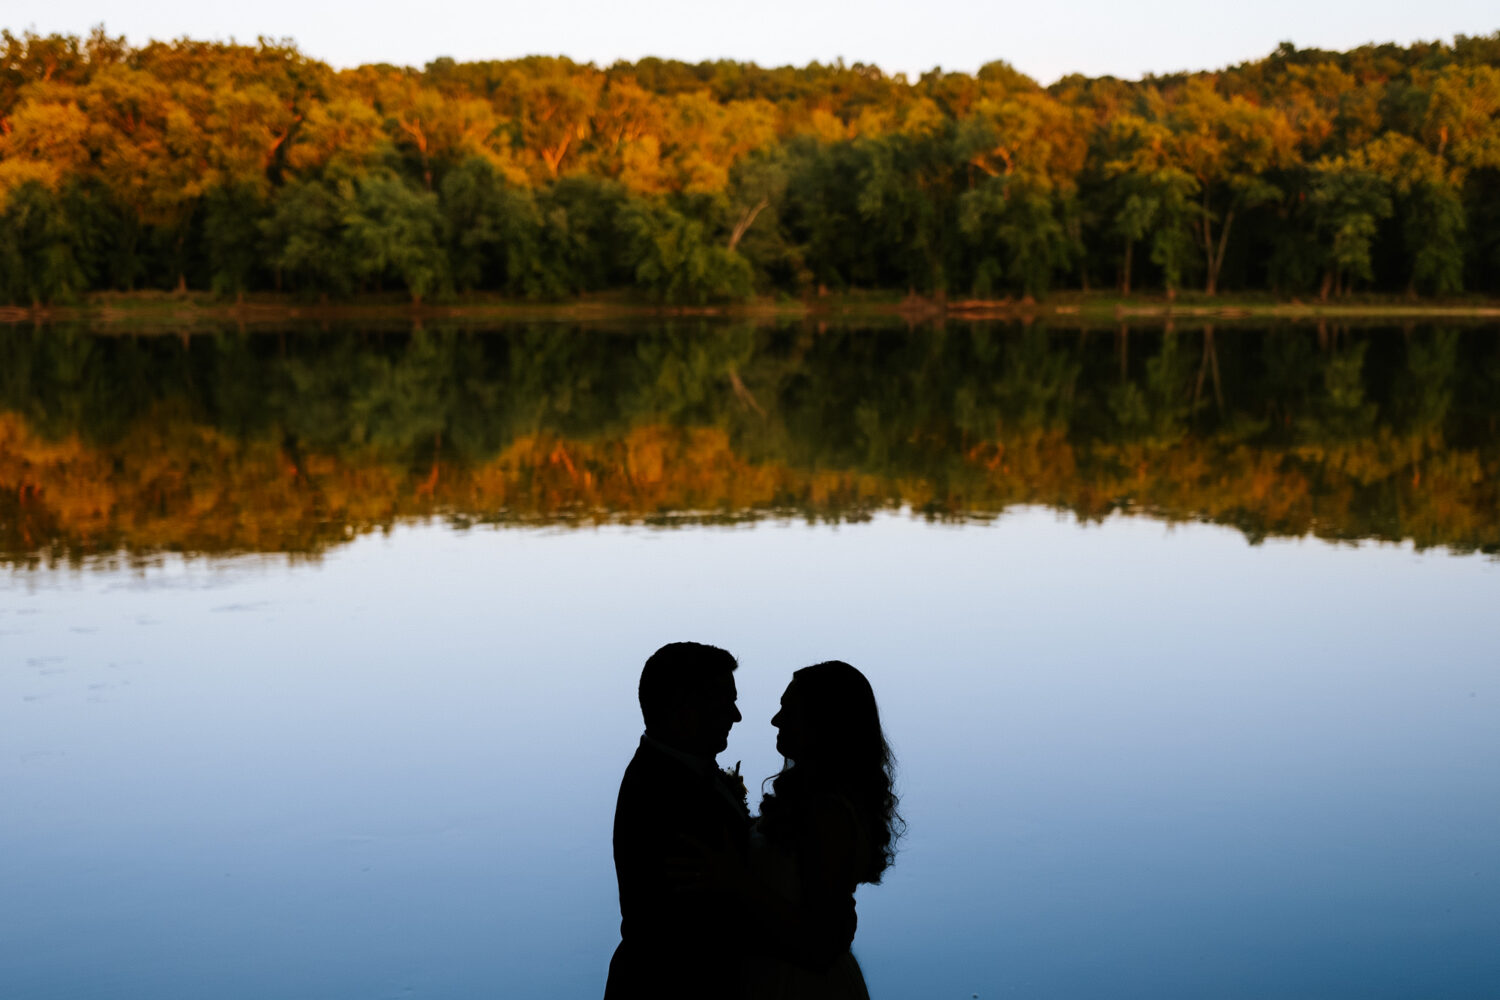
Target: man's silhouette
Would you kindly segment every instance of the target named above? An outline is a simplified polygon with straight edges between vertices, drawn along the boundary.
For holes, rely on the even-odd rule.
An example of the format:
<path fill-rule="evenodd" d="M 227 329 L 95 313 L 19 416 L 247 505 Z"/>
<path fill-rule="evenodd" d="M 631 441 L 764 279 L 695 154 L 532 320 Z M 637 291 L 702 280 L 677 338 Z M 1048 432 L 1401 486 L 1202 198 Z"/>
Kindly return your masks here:
<path fill-rule="evenodd" d="M 612 837 L 621 911 L 621 941 L 610 963 L 605 1000 L 732 997 L 739 989 L 741 956 L 744 948 L 741 908 L 723 891 L 682 891 L 669 874 L 670 861 L 690 853 L 696 845 L 746 852 L 749 820 L 740 788 L 732 788 L 715 762 L 733 724 L 741 720 L 733 674 L 738 664 L 731 654 L 714 646 L 680 641 L 662 647 L 647 660 L 640 678 L 639 697 L 646 731 L 621 783 Z"/>

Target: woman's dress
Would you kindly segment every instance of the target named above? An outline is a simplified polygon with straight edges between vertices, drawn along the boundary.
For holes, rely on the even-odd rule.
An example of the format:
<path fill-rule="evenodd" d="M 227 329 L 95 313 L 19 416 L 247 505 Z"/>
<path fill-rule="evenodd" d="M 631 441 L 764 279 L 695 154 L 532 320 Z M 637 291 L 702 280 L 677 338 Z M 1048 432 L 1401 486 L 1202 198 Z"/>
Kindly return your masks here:
<path fill-rule="evenodd" d="M 751 960 L 747 978 L 749 1000 L 869 1000 L 868 990 L 857 961 L 847 947 L 853 931 L 853 887 L 846 893 L 805 877 L 797 855 L 767 838 L 758 826 L 752 829 L 750 843 L 750 871 L 761 886 L 809 918 L 814 932 L 801 934 L 799 962 L 783 956 L 757 956 Z M 825 938 L 829 925 L 847 922 L 847 936 L 838 931 Z M 826 898 L 809 899 L 810 892 Z"/>

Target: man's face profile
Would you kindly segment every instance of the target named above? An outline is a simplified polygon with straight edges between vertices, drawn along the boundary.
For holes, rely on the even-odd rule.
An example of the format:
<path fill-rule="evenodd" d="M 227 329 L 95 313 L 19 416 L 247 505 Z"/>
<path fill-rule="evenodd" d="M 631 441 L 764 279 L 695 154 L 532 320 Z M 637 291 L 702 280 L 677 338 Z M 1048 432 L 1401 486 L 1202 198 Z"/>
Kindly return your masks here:
<path fill-rule="evenodd" d="M 725 671 L 705 680 L 702 685 L 684 692 L 680 703 L 681 749 L 688 752 L 711 756 L 716 755 L 726 749 L 728 735 L 733 725 L 743 718 L 737 708 L 737 690 L 732 673 Z"/>

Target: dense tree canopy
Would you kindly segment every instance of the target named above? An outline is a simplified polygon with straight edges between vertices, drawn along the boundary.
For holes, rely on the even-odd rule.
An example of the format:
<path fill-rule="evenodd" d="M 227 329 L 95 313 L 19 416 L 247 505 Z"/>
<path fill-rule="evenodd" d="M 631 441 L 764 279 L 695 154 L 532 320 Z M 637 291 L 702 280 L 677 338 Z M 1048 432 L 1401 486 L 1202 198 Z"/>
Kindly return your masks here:
<path fill-rule="evenodd" d="M 1342 53 L 1282 47 L 1264 59 L 1221 70 L 1131 81 L 1069 77 L 1046 89 L 1001 62 L 969 75 L 935 70 L 914 81 L 862 64 L 772 68 L 724 61 L 693 65 L 653 59 L 601 68 L 557 58 L 334 70 L 281 41 L 245 45 L 183 41 L 131 47 L 99 30 L 87 37 L 0 34 L 0 300 L 24 304 L 61 300 L 95 289 L 198 288 L 233 294 L 272 288 L 314 295 L 404 289 L 415 300 L 475 289 L 537 299 L 629 286 L 656 300 L 695 303 L 826 288 L 889 288 L 961 296 L 1036 295 L 1057 287 L 1249 289 L 1326 297 L 1364 288 L 1418 294 L 1500 293 L 1500 34 L 1441 43 L 1369 46 Z"/>

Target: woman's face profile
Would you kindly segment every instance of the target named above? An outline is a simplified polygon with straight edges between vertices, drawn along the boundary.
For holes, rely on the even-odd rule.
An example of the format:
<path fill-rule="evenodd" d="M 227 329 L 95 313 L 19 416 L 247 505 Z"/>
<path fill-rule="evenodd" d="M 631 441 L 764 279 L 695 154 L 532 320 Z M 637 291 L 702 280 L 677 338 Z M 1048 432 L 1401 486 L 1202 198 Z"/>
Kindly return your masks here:
<path fill-rule="evenodd" d="M 780 709 L 771 720 L 771 724 L 778 729 L 776 748 L 782 756 L 796 761 L 806 743 L 806 724 L 803 712 L 803 705 L 797 693 L 797 686 L 794 682 L 787 687 L 781 698 Z"/>

